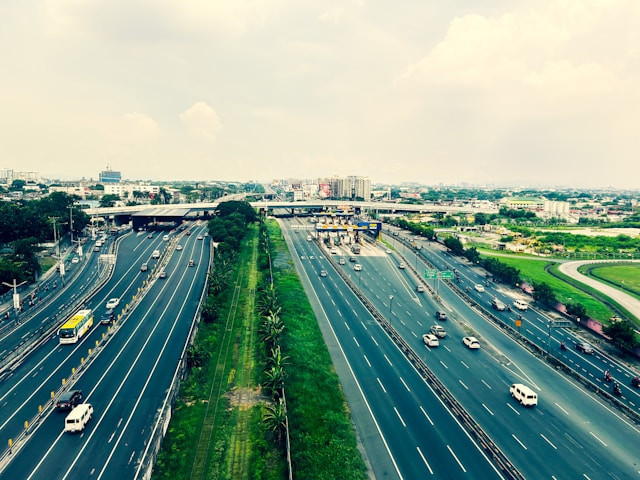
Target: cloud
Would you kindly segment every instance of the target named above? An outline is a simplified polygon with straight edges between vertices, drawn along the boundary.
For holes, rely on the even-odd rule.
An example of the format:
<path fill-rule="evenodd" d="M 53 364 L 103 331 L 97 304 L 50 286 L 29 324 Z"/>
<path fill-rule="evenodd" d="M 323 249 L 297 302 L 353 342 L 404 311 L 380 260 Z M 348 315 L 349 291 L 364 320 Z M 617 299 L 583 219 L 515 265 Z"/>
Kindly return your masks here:
<path fill-rule="evenodd" d="M 204 102 L 197 102 L 184 112 L 179 115 L 180 121 L 190 134 L 208 141 L 214 141 L 222 129 L 222 125 L 218 115 L 211 107 Z"/>
<path fill-rule="evenodd" d="M 615 30 L 623 15 L 629 15 L 625 23 L 632 23 L 636 32 L 640 24 L 640 9 L 626 0 L 599 1 L 595 0 L 555 0 L 536 4 L 536 9 L 492 17 L 473 14 L 453 18 L 444 38 L 421 59 L 405 68 L 395 82 L 400 85 L 406 82 L 437 84 L 473 89 L 500 88 L 506 85 L 534 85 L 538 79 L 553 73 L 571 76 L 573 81 L 590 83 L 593 78 L 604 83 L 616 76 L 615 70 L 630 56 L 637 56 L 637 48 L 625 29 Z M 559 82 L 554 85 L 570 93 L 572 89 L 568 82 Z"/>
<path fill-rule="evenodd" d="M 146 139 L 155 136 L 159 131 L 159 127 L 155 120 L 148 116 L 137 112 L 127 113 L 122 116 L 122 126 L 124 131 L 127 132 L 130 138 L 141 139 Z"/>

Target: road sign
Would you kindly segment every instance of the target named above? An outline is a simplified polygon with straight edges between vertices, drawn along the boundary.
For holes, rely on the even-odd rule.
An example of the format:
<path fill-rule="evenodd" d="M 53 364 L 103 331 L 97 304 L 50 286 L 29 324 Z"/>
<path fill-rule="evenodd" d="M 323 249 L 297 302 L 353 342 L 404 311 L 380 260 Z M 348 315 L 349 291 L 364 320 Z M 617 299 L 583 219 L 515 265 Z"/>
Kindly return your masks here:
<path fill-rule="evenodd" d="M 572 322 L 571 321 L 561 320 L 553 320 L 549 322 L 549 328 L 569 328 L 574 326 Z"/>
<path fill-rule="evenodd" d="M 433 279 L 437 278 L 437 271 L 435 270 L 425 270 L 424 276 L 429 279 Z"/>
<path fill-rule="evenodd" d="M 454 275 L 452 271 L 447 270 L 440 272 L 441 279 L 453 279 L 454 277 Z"/>

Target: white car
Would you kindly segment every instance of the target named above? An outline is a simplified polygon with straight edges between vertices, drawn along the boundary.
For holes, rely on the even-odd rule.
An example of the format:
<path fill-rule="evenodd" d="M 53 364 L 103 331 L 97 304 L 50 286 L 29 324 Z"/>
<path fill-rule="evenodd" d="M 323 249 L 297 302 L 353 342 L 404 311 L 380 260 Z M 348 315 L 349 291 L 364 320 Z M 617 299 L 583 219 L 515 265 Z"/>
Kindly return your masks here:
<path fill-rule="evenodd" d="M 432 325 L 430 328 L 430 333 L 431 333 L 440 338 L 445 338 L 447 334 L 445 330 L 442 326 L 438 325 Z"/>
<path fill-rule="evenodd" d="M 401 269 L 405 269 L 406 268 L 406 264 L 403 262 L 399 262 L 401 263 L 397 266 Z"/>
<path fill-rule="evenodd" d="M 338 253 L 338 249 L 336 247 L 332 247 L 330 251 L 331 254 L 336 254 Z"/>
<path fill-rule="evenodd" d="M 437 336 L 433 334 L 429 333 L 427 333 L 422 336 L 424 344 L 429 347 L 435 347 L 439 346 L 439 341 Z"/>
<path fill-rule="evenodd" d="M 479 349 L 480 347 L 479 341 L 474 337 L 468 336 L 464 337 L 463 337 L 462 341 L 465 346 L 470 349 Z"/>
<path fill-rule="evenodd" d="M 108 300 L 105 307 L 107 309 L 112 309 L 116 308 L 119 304 L 119 298 L 112 298 Z"/>
<path fill-rule="evenodd" d="M 386 248 L 385 253 L 390 254 L 392 253 L 391 249 L 387 249 Z"/>
<path fill-rule="evenodd" d="M 203 240 L 203 236 L 202 235 L 198 235 L 197 238 L 197 240 Z"/>
<path fill-rule="evenodd" d="M 344 265 L 346 264 L 346 260 L 344 258 L 340 258 L 339 263 L 340 265 Z"/>
<path fill-rule="evenodd" d="M 73 257 L 71 262 L 72 264 L 76 264 L 79 263 L 79 258 L 77 257 Z"/>
<path fill-rule="evenodd" d="M 476 291 L 481 292 L 485 292 L 485 287 L 483 285 L 479 284 L 475 284 L 474 287 Z"/>
<path fill-rule="evenodd" d="M 177 252 L 178 251 L 182 250 L 183 247 L 181 245 L 177 245 L 176 248 Z"/>
<path fill-rule="evenodd" d="M 354 270 L 356 271 L 360 271 L 362 270 L 362 266 L 361 265 L 356 263 L 354 266 Z"/>

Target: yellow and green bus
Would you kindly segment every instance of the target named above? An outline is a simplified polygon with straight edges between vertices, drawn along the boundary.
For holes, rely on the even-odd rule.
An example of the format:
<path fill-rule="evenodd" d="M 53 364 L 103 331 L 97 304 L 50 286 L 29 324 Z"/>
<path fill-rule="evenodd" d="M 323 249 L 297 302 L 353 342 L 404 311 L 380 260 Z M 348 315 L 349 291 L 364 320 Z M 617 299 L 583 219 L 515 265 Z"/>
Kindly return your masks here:
<path fill-rule="evenodd" d="M 93 324 L 93 313 L 91 309 L 83 309 L 74 314 L 68 321 L 63 324 L 59 331 L 59 344 L 66 344 L 77 343 L 80 338 L 86 333 Z"/>

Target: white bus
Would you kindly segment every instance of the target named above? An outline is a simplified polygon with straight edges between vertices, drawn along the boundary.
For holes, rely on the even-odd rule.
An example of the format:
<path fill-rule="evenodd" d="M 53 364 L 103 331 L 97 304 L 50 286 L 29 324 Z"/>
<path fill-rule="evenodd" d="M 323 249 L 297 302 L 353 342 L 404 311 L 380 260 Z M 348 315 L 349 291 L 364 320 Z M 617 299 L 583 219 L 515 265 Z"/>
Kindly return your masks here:
<path fill-rule="evenodd" d="M 93 324 L 93 313 L 91 309 L 83 309 L 74 314 L 68 321 L 63 324 L 58 333 L 59 337 L 59 344 L 66 344 L 77 343 L 80 338 L 86 333 Z"/>

